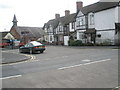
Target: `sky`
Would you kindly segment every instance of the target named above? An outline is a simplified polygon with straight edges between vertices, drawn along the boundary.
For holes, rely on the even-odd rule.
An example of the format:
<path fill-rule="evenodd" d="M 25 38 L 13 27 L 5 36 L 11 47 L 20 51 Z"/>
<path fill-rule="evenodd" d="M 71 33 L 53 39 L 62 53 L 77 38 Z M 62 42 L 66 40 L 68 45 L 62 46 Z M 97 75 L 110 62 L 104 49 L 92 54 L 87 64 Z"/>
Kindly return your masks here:
<path fill-rule="evenodd" d="M 83 6 L 85 6 L 96 2 L 100 0 L 0 0 L 0 14 L 1 12 L 0 17 L 0 32 L 3 31 L 10 31 L 10 27 L 11 28 L 13 24 L 12 22 L 14 14 L 15 14 L 18 21 L 18 26 L 22 26 L 37 27 L 43 27 L 44 23 L 46 23 L 48 20 L 53 19 L 55 18 L 55 14 L 57 13 L 61 15 L 59 16 L 63 16 L 65 15 L 64 12 L 66 10 L 70 10 L 70 13 L 75 13 L 76 11 L 76 3 L 77 1 L 81 1 L 83 2 Z"/>

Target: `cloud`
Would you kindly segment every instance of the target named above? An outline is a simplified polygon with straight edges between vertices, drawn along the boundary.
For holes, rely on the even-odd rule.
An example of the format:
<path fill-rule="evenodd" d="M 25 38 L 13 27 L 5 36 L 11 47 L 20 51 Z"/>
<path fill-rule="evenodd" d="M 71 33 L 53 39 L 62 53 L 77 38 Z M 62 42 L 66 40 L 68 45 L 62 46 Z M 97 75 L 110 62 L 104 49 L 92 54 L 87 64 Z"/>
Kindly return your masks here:
<path fill-rule="evenodd" d="M 100 0 L 100 2 L 119 2 L 120 0 Z"/>
<path fill-rule="evenodd" d="M 1 4 L 0 3 L 0 8 L 2 9 L 6 9 L 11 8 L 13 7 L 7 5 Z"/>

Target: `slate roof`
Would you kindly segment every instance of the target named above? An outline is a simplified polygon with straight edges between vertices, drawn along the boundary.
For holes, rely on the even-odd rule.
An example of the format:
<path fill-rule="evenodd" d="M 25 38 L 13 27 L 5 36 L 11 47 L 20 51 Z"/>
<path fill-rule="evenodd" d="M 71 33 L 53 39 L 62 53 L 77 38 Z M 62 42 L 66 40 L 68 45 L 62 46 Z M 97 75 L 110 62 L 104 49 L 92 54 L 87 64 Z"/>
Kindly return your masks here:
<path fill-rule="evenodd" d="M 118 2 L 98 2 L 84 7 L 80 10 L 84 13 L 82 14 L 88 14 L 90 12 L 94 12 L 92 13 L 97 12 L 108 9 L 115 7 L 118 5 Z M 44 28 L 46 26 L 48 29 L 50 24 L 51 25 L 52 25 L 53 28 L 56 28 L 59 22 L 63 23 L 61 24 L 63 25 L 67 24 L 71 22 L 75 21 L 75 18 L 78 12 L 77 13 L 69 14 L 71 15 L 61 17 L 57 19 L 52 19 L 48 21 L 48 22 L 44 24 Z"/>
<path fill-rule="evenodd" d="M 51 25 L 52 25 L 53 28 L 56 28 L 59 22 L 58 19 L 53 19 L 51 20 L 50 20 L 46 23 L 45 23 L 44 27 L 45 25 L 48 29 L 50 24 Z"/>
<path fill-rule="evenodd" d="M 98 2 L 84 7 L 80 10 L 84 13 L 82 14 L 86 14 L 90 12 L 91 12 L 95 13 L 93 12 L 97 12 L 108 9 L 115 7 L 118 5 L 118 2 Z"/>
<path fill-rule="evenodd" d="M 52 24 L 53 29 L 57 27 L 60 21 L 62 24 L 62 25 L 69 24 L 71 22 L 75 21 L 75 19 L 76 13 L 74 13 L 72 14 L 58 18 L 59 19 L 52 19 L 50 20 L 46 23 L 45 23 L 44 27 L 45 25 L 48 29 L 50 24 L 51 26 Z"/>
<path fill-rule="evenodd" d="M 68 24 L 71 22 L 74 22 L 75 20 L 76 13 L 75 13 L 68 15 L 60 18 L 59 20 L 63 25 Z"/>
<path fill-rule="evenodd" d="M 18 22 L 16 18 L 16 15 L 14 13 L 13 21 L 11 22 Z"/>
<path fill-rule="evenodd" d="M 40 27 L 30 27 L 20 26 L 16 26 L 15 28 L 17 32 L 18 32 L 21 37 L 25 35 L 25 34 L 22 34 L 22 32 L 26 32 L 26 34 L 28 37 L 37 37 L 38 38 L 45 34 L 44 30 Z"/>

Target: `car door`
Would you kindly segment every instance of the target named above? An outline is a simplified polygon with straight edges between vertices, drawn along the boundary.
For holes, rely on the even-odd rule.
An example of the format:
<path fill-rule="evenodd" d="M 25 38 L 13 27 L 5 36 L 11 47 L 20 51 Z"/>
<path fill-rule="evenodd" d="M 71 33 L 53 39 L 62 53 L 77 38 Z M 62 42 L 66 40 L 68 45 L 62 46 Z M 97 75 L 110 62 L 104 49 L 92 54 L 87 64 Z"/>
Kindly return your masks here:
<path fill-rule="evenodd" d="M 30 43 L 29 43 L 25 45 L 23 49 L 24 52 L 29 52 L 30 50 Z"/>

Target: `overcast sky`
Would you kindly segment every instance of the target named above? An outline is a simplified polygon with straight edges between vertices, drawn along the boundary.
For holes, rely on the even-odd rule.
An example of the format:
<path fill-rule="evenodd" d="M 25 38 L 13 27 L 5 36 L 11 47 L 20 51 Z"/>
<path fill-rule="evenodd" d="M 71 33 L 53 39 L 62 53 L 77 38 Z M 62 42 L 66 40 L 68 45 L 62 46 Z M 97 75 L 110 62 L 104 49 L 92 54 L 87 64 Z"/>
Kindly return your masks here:
<path fill-rule="evenodd" d="M 78 0 L 0 0 L 0 14 L 1 12 L 0 17 L 0 31 L 9 31 L 11 27 L 13 24 L 12 22 L 14 14 L 15 14 L 18 21 L 18 26 L 22 26 L 39 27 L 43 27 L 44 23 L 46 23 L 48 20 L 56 18 L 55 17 L 55 13 L 59 13 L 61 15 L 59 16 L 64 16 L 64 11 L 66 10 L 70 10 L 70 13 L 75 13 L 76 11 L 76 1 Z M 83 6 L 85 6 L 96 2 L 100 0 L 82 0 L 83 2 Z"/>

